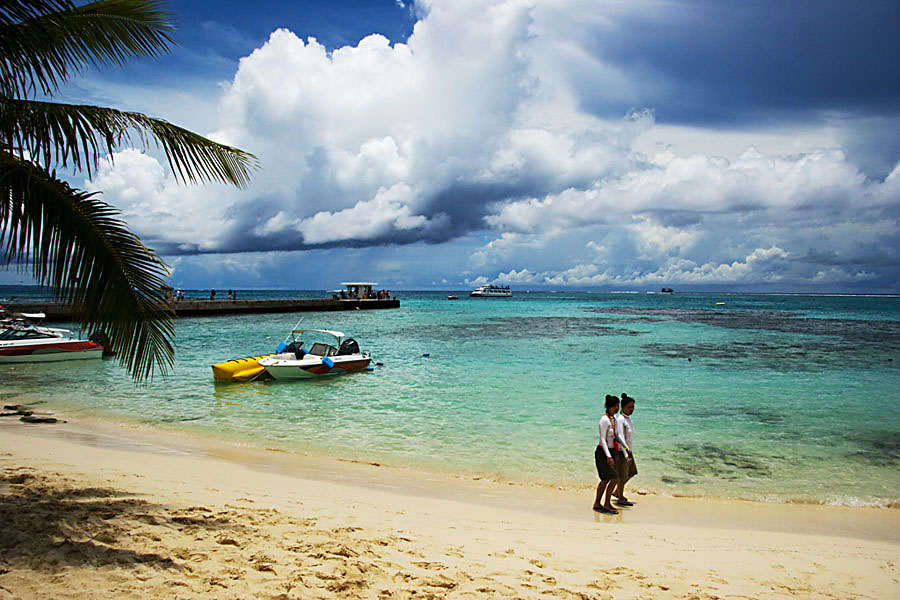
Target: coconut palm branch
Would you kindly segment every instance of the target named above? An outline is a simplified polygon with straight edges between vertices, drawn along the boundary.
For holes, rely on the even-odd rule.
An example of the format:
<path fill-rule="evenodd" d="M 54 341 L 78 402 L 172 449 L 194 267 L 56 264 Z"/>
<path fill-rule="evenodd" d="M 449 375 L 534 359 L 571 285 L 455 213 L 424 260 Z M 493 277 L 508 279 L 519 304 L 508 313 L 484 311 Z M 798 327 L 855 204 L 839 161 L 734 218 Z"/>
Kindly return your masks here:
<path fill-rule="evenodd" d="M 116 209 L 98 200 L 96 196 L 73 188 L 31 163 L 0 152 L 0 239 L 6 240 L 5 263 L 32 264 L 32 276 L 39 284 L 54 288 L 60 301 L 71 302 L 80 318 L 82 327 L 94 333 L 102 333 L 109 341 L 109 348 L 138 380 L 145 379 L 157 368 L 163 375 L 172 364 L 173 348 L 171 340 L 174 334 L 172 312 L 163 295 L 165 265 L 157 254 L 143 245 L 138 237 L 127 230 Z"/>
<path fill-rule="evenodd" d="M 171 12 L 161 10 L 164 3 L 159 0 L 100 0 L 77 7 L 71 0 L 5 0 L 0 7 L 0 82 L 2 94 L 12 97 L 23 97 L 37 91 L 50 95 L 67 79 L 87 66 L 96 67 L 113 64 L 125 65 L 131 57 L 157 57 L 166 53 L 173 40 L 174 25 Z"/>
<path fill-rule="evenodd" d="M 215 142 L 179 126 L 135 112 L 126 112 L 103 107 L 0 98 L 0 134 L 3 144 L 21 157 L 28 157 L 48 169 L 53 165 L 87 171 L 89 175 L 95 170 L 100 159 L 119 148 L 136 142 L 145 147 L 152 142 L 164 151 L 173 173 L 183 182 L 220 181 L 243 187 L 249 183 L 251 170 L 257 164 L 254 156 L 241 150 Z"/>
<path fill-rule="evenodd" d="M 0 256 L 22 269 L 29 265 L 38 284 L 51 288 L 59 300 L 72 303 L 84 328 L 107 335 L 112 349 L 138 382 L 168 370 L 173 363 L 173 314 L 163 295 L 167 267 L 160 257 L 127 229 L 115 208 L 55 177 L 56 167 L 91 174 L 105 155 L 134 142 L 146 147 L 152 144 L 163 151 L 176 178 L 183 182 L 218 181 L 245 187 L 258 163 L 253 155 L 206 138 L 165 121 L 137 113 L 101 107 L 53 103 L 37 96 L 52 96 L 63 82 L 88 67 L 122 64 L 135 57 L 156 57 L 168 51 L 174 27 L 160 0 L 98 0 L 78 7 L 70 0 L 3 0 L 0 4 Z"/>

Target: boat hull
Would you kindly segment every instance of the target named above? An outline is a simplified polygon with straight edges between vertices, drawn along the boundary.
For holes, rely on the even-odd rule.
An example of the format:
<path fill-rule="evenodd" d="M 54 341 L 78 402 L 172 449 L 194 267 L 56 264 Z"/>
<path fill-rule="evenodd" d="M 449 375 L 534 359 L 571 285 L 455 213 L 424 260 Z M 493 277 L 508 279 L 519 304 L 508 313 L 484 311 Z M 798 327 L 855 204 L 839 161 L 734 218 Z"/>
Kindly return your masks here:
<path fill-rule="evenodd" d="M 372 361 L 370 357 L 362 355 L 332 356 L 327 358 L 333 363 L 333 367 L 325 363 L 323 357 L 308 355 L 302 359 L 286 359 L 275 357 L 270 357 L 260 361 L 260 365 L 264 367 L 267 373 L 277 380 L 313 379 L 351 373 L 366 369 Z"/>
<path fill-rule="evenodd" d="M 50 342 L 39 344 L 0 346 L 0 363 L 26 363 L 97 359 L 102 358 L 103 348 L 89 341 L 73 341 L 69 342 Z"/>

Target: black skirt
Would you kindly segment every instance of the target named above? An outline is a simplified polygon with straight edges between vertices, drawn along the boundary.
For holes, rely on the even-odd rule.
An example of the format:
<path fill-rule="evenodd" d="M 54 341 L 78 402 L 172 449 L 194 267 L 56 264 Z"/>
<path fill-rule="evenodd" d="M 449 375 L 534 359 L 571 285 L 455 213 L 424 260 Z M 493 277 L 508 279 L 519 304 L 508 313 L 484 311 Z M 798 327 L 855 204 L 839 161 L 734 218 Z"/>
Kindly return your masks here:
<path fill-rule="evenodd" d="M 618 478 L 615 468 L 609 465 L 605 454 L 602 447 L 598 444 L 595 450 L 595 462 L 599 478 L 604 481 L 615 480 Z"/>
<path fill-rule="evenodd" d="M 622 479 L 626 480 L 629 479 L 637 474 L 637 468 L 634 459 L 628 460 L 623 452 L 619 451 L 615 456 L 616 470 L 618 475 L 618 479 Z"/>

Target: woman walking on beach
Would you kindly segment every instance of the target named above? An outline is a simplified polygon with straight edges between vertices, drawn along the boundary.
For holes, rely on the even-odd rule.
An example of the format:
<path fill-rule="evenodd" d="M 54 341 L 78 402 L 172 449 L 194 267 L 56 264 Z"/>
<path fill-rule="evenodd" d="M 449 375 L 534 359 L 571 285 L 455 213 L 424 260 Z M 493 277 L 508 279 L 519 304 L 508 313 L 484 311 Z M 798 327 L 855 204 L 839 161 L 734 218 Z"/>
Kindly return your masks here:
<path fill-rule="evenodd" d="M 625 496 L 624 491 L 625 485 L 637 472 L 633 449 L 634 431 L 634 426 L 630 417 L 635 407 L 635 399 L 622 392 L 621 399 L 621 412 L 616 416 L 617 434 L 620 447 L 620 451 L 616 461 L 616 465 L 618 477 L 617 487 L 613 494 L 617 499 L 616 504 L 620 506 L 634 506 Z"/>
<path fill-rule="evenodd" d="M 610 503 L 612 493 L 616 487 L 617 477 L 614 454 L 617 450 L 618 443 L 616 439 L 616 421 L 615 416 L 619 408 L 619 398 L 606 394 L 605 405 L 606 414 L 600 419 L 599 428 L 600 440 L 595 450 L 595 464 L 600 478 L 593 507 L 595 511 L 611 514 L 619 513 Z"/>

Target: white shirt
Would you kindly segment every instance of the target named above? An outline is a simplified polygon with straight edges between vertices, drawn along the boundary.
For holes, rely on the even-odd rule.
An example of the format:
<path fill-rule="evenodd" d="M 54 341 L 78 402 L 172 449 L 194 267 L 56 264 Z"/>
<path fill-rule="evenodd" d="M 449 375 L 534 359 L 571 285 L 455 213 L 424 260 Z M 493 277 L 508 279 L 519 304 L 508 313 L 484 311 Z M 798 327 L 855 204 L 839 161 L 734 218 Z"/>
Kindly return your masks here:
<path fill-rule="evenodd" d="M 629 416 L 620 413 L 616 415 L 617 427 L 617 436 L 620 442 L 620 446 L 625 454 L 626 458 L 630 458 L 630 453 L 633 446 L 634 432 L 633 422 Z"/>
<path fill-rule="evenodd" d="M 605 414 L 600 420 L 599 424 L 600 440 L 600 446 L 602 447 L 607 458 L 612 458 L 611 451 L 616 435 L 614 432 L 614 426 L 611 422 L 609 416 Z"/>

